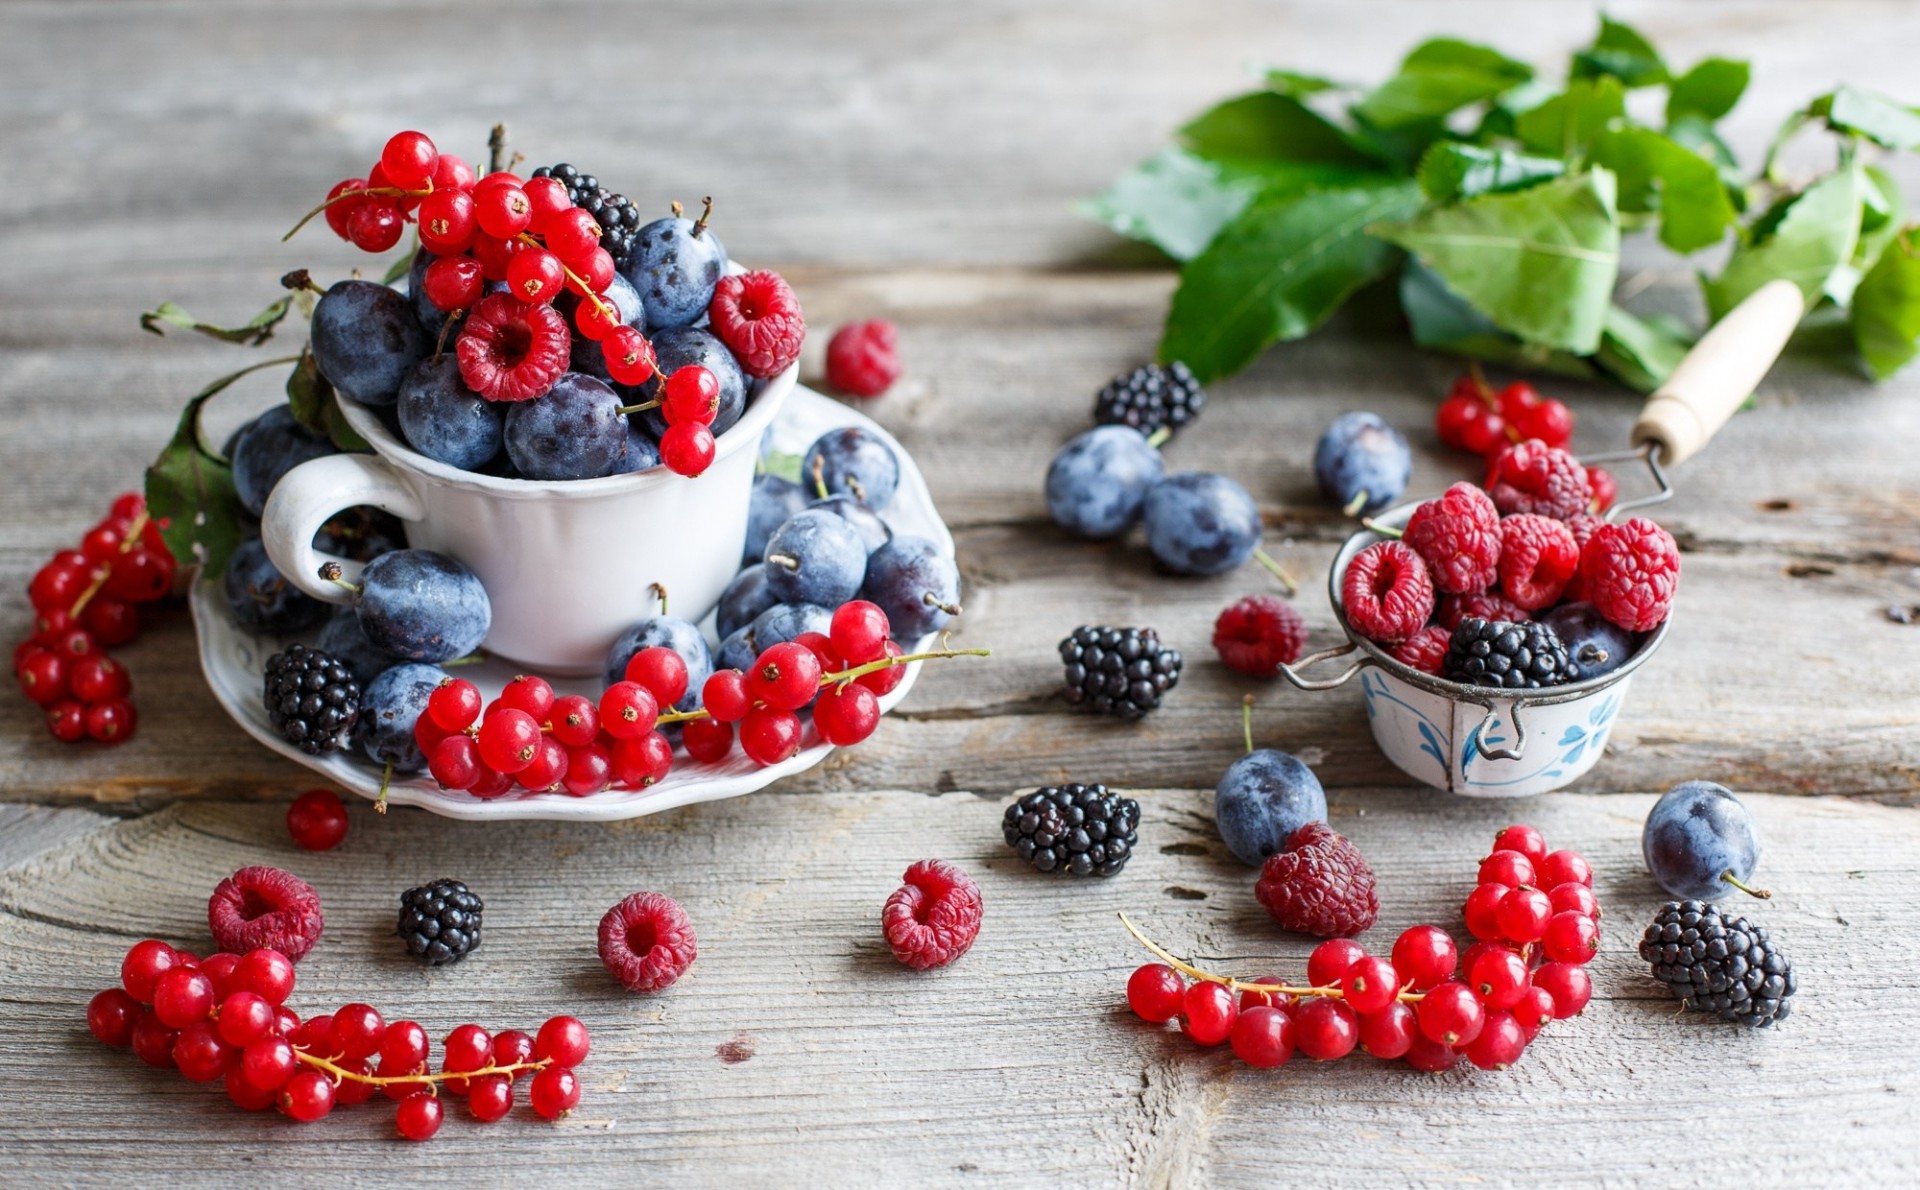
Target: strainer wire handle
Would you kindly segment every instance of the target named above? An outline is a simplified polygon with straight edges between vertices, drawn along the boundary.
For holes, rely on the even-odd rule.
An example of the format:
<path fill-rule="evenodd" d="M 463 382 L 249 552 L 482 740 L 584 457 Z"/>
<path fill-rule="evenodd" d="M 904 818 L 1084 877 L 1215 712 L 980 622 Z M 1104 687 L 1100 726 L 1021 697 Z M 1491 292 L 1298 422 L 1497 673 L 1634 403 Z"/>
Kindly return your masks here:
<path fill-rule="evenodd" d="M 1326 649 L 1303 658 L 1291 664 L 1283 663 L 1279 666 L 1280 672 L 1291 684 L 1304 691 L 1316 692 L 1334 689 L 1345 684 L 1371 662 L 1364 655 L 1343 671 L 1333 677 L 1322 679 L 1307 678 L 1300 672 L 1320 663 L 1359 652 L 1359 645 L 1350 642 L 1345 645 Z"/>
<path fill-rule="evenodd" d="M 1496 761 L 1517 761 L 1522 759 L 1526 743 L 1526 732 L 1519 713 L 1519 706 L 1515 701 L 1491 700 L 1477 704 L 1485 708 L 1487 713 L 1473 733 L 1474 750 L 1484 759 Z M 1485 733 L 1488 723 L 1503 714 L 1512 725 L 1514 737 L 1510 746 L 1490 747 L 1487 742 Z"/>

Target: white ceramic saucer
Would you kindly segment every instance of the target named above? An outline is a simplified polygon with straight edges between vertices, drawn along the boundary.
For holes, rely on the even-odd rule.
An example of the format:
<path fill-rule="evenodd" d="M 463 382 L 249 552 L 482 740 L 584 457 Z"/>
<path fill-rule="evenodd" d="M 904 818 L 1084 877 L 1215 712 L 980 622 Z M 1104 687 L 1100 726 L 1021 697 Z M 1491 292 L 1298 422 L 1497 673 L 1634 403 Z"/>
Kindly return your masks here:
<path fill-rule="evenodd" d="M 742 795 L 819 764 L 832 751 L 808 726 L 802 752 L 778 765 L 761 769 L 737 750 L 721 765 L 697 765 L 680 749 L 666 779 L 644 790 L 610 789 L 581 798 L 559 793 L 514 792 L 495 799 L 480 800 L 458 790 L 443 790 L 425 773 L 393 780 L 387 795 L 389 802 L 419 806 L 445 816 L 473 820 L 512 819 L 625 820 L 688 804 Z M 371 799 L 379 795 L 382 771 L 358 753 L 313 757 L 294 749 L 271 729 L 261 697 L 265 661 L 292 639 L 246 633 L 230 619 L 219 590 L 210 582 L 196 583 L 190 596 L 202 667 L 214 695 L 234 721 L 268 748 L 311 769 L 336 784 Z M 871 420 L 851 408 L 805 388 L 796 389 L 769 430 L 762 449 L 798 455 L 827 430 L 852 424 L 874 432 L 896 450 L 902 465 L 897 493 L 886 515 L 895 532 L 927 537 L 951 558 L 955 550 L 951 534 L 935 508 L 923 476 L 897 441 Z M 491 661 L 458 669 L 491 700 L 517 671 L 505 662 Z M 879 701 L 886 712 L 906 697 L 922 664 L 912 663 L 900 685 Z M 598 697 L 600 686 L 596 678 L 557 681 L 559 691 Z M 712 616 L 703 625 L 712 644 Z M 931 645 L 931 636 L 910 652 Z"/>

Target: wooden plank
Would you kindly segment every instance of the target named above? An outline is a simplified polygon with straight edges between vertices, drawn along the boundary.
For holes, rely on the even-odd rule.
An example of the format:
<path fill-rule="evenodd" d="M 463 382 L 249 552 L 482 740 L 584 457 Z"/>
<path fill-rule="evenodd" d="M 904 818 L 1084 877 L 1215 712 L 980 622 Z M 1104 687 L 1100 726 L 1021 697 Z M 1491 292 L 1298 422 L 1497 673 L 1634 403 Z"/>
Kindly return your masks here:
<path fill-rule="evenodd" d="M 1276 931 L 1249 895 L 1250 873 L 1221 854 L 1205 793 L 1148 791 L 1138 858 L 1117 878 L 1068 884 L 1021 867 L 998 840 L 999 798 L 896 792 L 798 797 L 762 794 L 617 828 L 533 823 L 509 833 L 399 809 L 385 821 L 357 808 L 349 841 L 332 854 L 294 852 L 273 806 L 183 806 L 113 826 L 0 872 L 0 1074 L 10 1085 L 86 1089 L 20 1097 L 0 1123 L 0 1180 L 103 1183 L 138 1151 L 142 1178 L 185 1177 L 263 1160 L 282 1178 L 449 1184 L 480 1168 L 525 1181 L 853 1184 L 1346 1184 L 1628 1177 L 1649 1166 L 1677 1184 L 1900 1184 L 1914 1174 L 1920 1071 L 1884 1039 L 1920 1028 L 1920 1008 L 1905 990 L 1920 817 L 1868 804 L 1756 796 L 1750 802 L 1770 845 L 1761 869 L 1776 898 L 1753 908 L 1794 960 L 1803 988 L 1792 1020 L 1763 1033 L 1678 1017 L 1631 951 L 1660 897 L 1640 868 L 1637 831 L 1650 797 L 1557 795 L 1518 812 L 1592 860 L 1607 921 L 1593 1005 L 1583 1018 L 1550 1027 L 1512 1070 L 1424 1076 L 1361 1057 L 1258 1073 L 1127 1016 L 1124 976 L 1144 958 L 1113 919 L 1123 909 L 1175 949 L 1240 973 L 1300 972 L 1310 942 Z M 203 899 L 220 876 L 254 861 L 286 865 L 313 881 L 327 906 L 328 931 L 302 968 L 292 1004 L 305 1013 L 360 998 L 442 1033 L 460 1020 L 528 1027 L 557 1010 L 578 1013 L 596 1036 L 580 1111 L 555 1128 L 523 1115 L 484 1129 L 455 1107 L 440 1138 L 422 1148 L 388 1142 L 389 1106 L 348 1110 L 310 1127 L 233 1111 L 218 1094 L 94 1044 L 78 1027 L 85 998 L 114 978 L 122 949 L 148 933 L 204 948 Z M 1383 917 L 1364 941 L 1384 951 L 1399 929 L 1423 920 L 1452 925 L 1486 839 L 1516 814 L 1514 805 L 1353 790 L 1334 799 L 1334 819 L 1382 873 Z M 885 954 L 877 909 L 907 863 L 933 853 L 958 861 L 982 883 L 988 918 L 974 951 L 944 972 L 913 974 Z M 629 996 L 600 971 L 591 940 L 600 909 L 638 886 L 669 892 L 688 908 L 702 953 L 686 980 L 657 997 Z M 486 944 L 461 966 L 427 973 L 403 957 L 388 932 L 398 890 L 443 873 L 463 877 L 488 900 Z M 1735 1145 L 1702 1138 L 1707 1119 L 1743 1122 Z"/>

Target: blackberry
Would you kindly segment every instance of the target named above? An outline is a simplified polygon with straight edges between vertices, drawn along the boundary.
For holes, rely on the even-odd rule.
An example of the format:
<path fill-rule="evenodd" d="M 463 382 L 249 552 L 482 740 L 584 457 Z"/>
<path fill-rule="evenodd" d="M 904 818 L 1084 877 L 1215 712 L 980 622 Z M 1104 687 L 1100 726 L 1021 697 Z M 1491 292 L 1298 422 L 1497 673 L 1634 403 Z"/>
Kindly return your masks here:
<path fill-rule="evenodd" d="M 275 655 L 265 664 L 263 700 L 271 725 L 278 734 L 305 753 L 319 755 L 347 747 L 360 710 L 361 689 L 347 664 L 330 655 L 297 643 Z"/>
<path fill-rule="evenodd" d="M 531 177 L 553 177 L 564 185 L 572 202 L 592 214 L 603 230 L 601 246 L 607 249 L 618 265 L 631 255 L 637 233 L 643 222 L 639 212 L 630 199 L 603 186 L 594 175 L 583 173 L 569 163 L 535 168 Z"/>
<path fill-rule="evenodd" d="M 1167 366 L 1148 364 L 1113 379 L 1096 395 L 1093 413 L 1095 423 L 1127 425 L 1149 435 L 1165 426 L 1171 435 L 1198 418 L 1207 396 L 1185 363 L 1177 361 Z"/>
<path fill-rule="evenodd" d="M 1158 707 L 1162 696 L 1178 683 L 1183 659 L 1178 651 L 1162 647 L 1154 629 L 1081 626 L 1059 644 L 1059 651 L 1065 667 L 1065 692 L 1069 703 L 1086 706 L 1096 712 L 1137 719 Z"/>
<path fill-rule="evenodd" d="M 1462 620 L 1452 634 L 1443 666 L 1444 676 L 1451 680 L 1479 686 L 1515 689 L 1533 689 L 1557 686 L 1580 680 L 1581 670 L 1555 632 L 1549 626 L 1537 622 L 1515 623 L 1470 617 Z"/>
<path fill-rule="evenodd" d="M 1691 900 L 1666 903 L 1645 931 L 1638 954 L 1652 966 L 1652 974 L 1690 1009 L 1713 1012 L 1724 1020 L 1752 1027 L 1767 1027 L 1789 1015 L 1797 983 L 1790 961 L 1770 940 L 1765 929 L 1741 917 L 1731 917 L 1707 902 Z"/>
<path fill-rule="evenodd" d="M 1008 807 L 1003 820 L 1004 839 L 1023 860 L 1042 872 L 1059 872 L 1072 876 L 1112 876 L 1124 867 L 1136 843 L 1140 812 L 1137 801 L 1110 793 L 1103 784 L 1084 785 L 1075 783 L 1054 787 L 1044 787 L 1026 795 Z"/>
<path fill-rule="evenodd" d="M 480 945 L 484 906 L 482 900 L 458 880 L 440 879 L 426 885 L 410 889 L 401 895 L 398 931 L 410 954 L 431 967 L 457 962 Z"/>

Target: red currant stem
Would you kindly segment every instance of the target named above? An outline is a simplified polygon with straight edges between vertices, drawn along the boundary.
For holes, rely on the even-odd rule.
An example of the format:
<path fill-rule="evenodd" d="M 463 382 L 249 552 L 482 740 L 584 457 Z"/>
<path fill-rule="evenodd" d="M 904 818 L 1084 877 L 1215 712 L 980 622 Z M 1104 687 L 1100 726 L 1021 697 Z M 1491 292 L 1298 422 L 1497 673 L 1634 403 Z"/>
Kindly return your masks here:
<path fill-rule="evenodd" d="M 663 617 L 668 614 L 669 603 L 667 590 L 663 584 L 658 582 L 651 582 L 647 587 L 648 593 L 658 598 L 660 613 Z"/>
<path fill-rule="evenodd" d="M 423 197 L 432 193 L 432 183 L 429 178 L 426 189 L 414 191 L 395 186 L 381 187 L 370 187 L 344 191 L 331 197 L 308 212 L 282 238 L 282 242 L 287 242 L 314 218 L 322 214 L 334 204 L 350 199 L 374 196 L 397 197 Z"/>
<path fill-rule="evenodd" d="M 437 337 L 432 362 L 437 363 L 443 354 L 449 336 L 459 321 L 465 317 L 468 311 L 463 309 L 450 312 L 443 324 Z"/>
<path fill-rule="evenodd" d="M 366 1075 L 342 1066 L 330 1058 L 324 1058 L 296 1047 L 293 1052 L 298 1060 L 329 1075 L 336 1086 L 344 1080 L 379 1087 L 395 1085 L 416 1085 L 433 1088 L 442 1082 L 454 1079 L 470 1080 L 493 1075 L 511 1075 L 544 1069 L 551 1063 L 549 1059 L 503 1065 L 492 1065 L 473 1071 L 448 1071 L 388 1076 Z"/>
<path fill-rule="evenodd" d="M 1345 998 L 1344 990 L 1336 986 L 1306 987 L 1241 980 L 1208 972 L 1181 960 L 1153 942 L 1122 912 L 1117 915 L 1129 933 L 1149 951 L 1169 965 L 1195 979 L 1220 984 L 1235 992 L 1253 991 L 1268 994 L 1282 994 L 1307 997 Z M 1402 1002 L 1416 1003 L 1424 999 L 1424 993 L 1401 991 L 1395 997 Z"/>
<path fill-rule="evenodd" d="M 1148 445 L 1157 449 L 1172 438 L 1173 431 L 1171 427 L 1163 425 L 1154 430 L 1147 438 Z"/>
<path fill-rule="evenodd" d="M 69 609 L 69 616 L 76 620 L 111 577 L 111 566 L 102 568 L 95 573 L 88 586 L 76 599 Z M 150 518 L 148 512 L 144 509 L 130 522 L 128 530 L 116 550 L 121 556 L 129 553 L 133 545 L 138 542 Z"/>
<path fill-rule="evenodd" d="M 636 413 L 658 408 L 663 404 L 661 398 L 650 401 L 619 407 L 618 412 L 625 415 L 630 415 Z"/>
<path fill-rule="evenodd" d="M 1253 553 L 1254 559 L 1265 569 L 1277 579 L 1286 595 L 1291 597 L 1297 593 L 1297 584 L 1284 568 L 1261 548 L 1256 547 Z"/>
<path fill-rule="evenodd" d="M 1342 509 L 1344 515 L 1350 517 L 1357 516 L 1363 510 L 1371 497 L 1367 489 L 1361 488 Z"/>
<path fill-rule="evenodd" d="M 1742 892 L 1757 899 L 1771 899 L 1773 893 L 1768 889 L 1750 887 L 1734 876 L 1732 870 L 1730 869 L 1722 873 L 1720 879 Z"/>
<path fill-rule="evenodd" d="M 1398 540 L 1404 537 L 1403 530 L 1377 522 L 1371 518 L 1362 518 L 1361 523 L 1363 527 L 1376 534 L 1389 539 Z"/>
<path fill-rule="evenodd" d="M 1246 693 L 1243 697 L 1243 735 L 1247 754 L 1251 754 L 1254 750 L 1251 726 L 1251 710 L 1254 703 L 1254 696 Z"/>
<path fill-rule="evenodd" d="M 619 325 L 621 321 L 616 311 L 587 284 L 585 279 L 561 261 L 561 266 L 567 278 L 576 284 L 581 293 L 590 301 L 601 314 Z M 544 248 L 546 246 L 529 233 L 521 232 L 517 238 L 528 245 Z"/>
<path fill-rule="evenodd" d="M 338 562 L 326 562 L 321 565 L 318 571 L 319 577 L 325 581 L 331 582 L 357 595 L 361 590 L 360 586 L 345 579 L 343 569 Z"/>
<path fill-rule="evenodd" d="M 923 593 L 923 601 L 926 606 L 936 608 L 951 616 L 960 616 L 964 610 L 961 605 L 940 600 L 934 593 L 929 591 Z"/>
<path fill-rule="evenodd" d="M 713 207 L 713 200 L 711 196 L 703 197 L 703 213 L 695 223 L 690 233 L 693 238 L 701 238 L 711 218 Z"/>
<path fill-rule="evenodd" d="M 489 655 L 482 650 L 477 650 L 470 654 L 439 663 L 442 668 L 446 668 L 475 665 L 483 663 L 489 659 Z"/>

